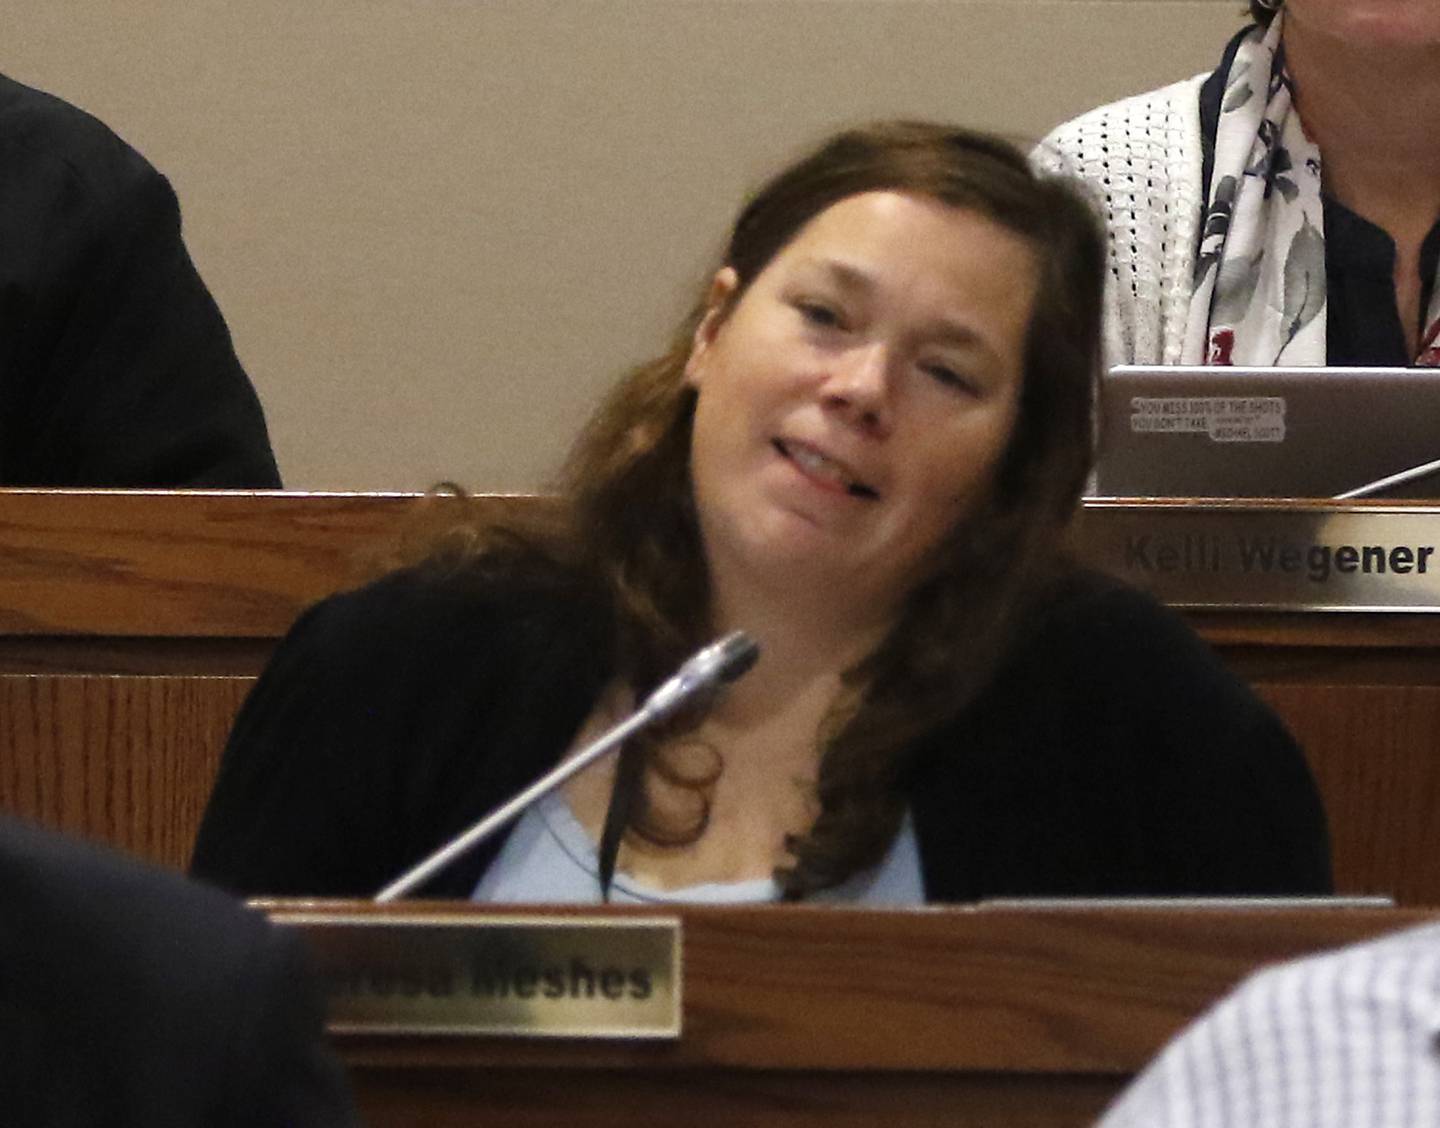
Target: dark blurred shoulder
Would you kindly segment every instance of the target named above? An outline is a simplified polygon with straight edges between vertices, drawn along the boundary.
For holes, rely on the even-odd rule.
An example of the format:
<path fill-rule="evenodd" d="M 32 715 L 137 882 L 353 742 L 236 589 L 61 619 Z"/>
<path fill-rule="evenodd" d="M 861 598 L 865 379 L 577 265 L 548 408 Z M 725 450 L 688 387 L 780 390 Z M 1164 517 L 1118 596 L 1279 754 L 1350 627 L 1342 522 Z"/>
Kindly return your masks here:
<path fill-rule="evenodd" d="M 355 1119 L 346 1080 L 323 1040 L 323 1003 L 301 940 L 215 888 L 48 830 L 0 816 L 0 996 L 6 1009 L 0 1032 L 8 1061 L 0 1076 L 0 1094 L 15 1123 L 94 1125 L 276 1123 L 299 1126 L 350 1125 Z"/>
<path fill-rule="evenodd" d="M 0 818 L 0 896 L 8 923 L 0 928 L 0 948 L 9 969 L 24 969 L 6 988 L 6 996 L 45 1009 L 54 1021 L 93 1025 L 97 1035 L 119 1038 L 133 1015 L 164 1009 L 167 1024 L 209 1031 L 220 1023 L 203 1012 L 222 1002 L 232 1007 L 256 952 L 269 946 L 273 929 L 264 918 L 219 891 L 106 849 L 23 823 Z M 92 990 L 95 983 L 107 984 L 103 996 Z"/>
<path fill-rule="evenodd" d="M 98 118 L 57 97 L 0 75 L 0 150 L 7 159 L 0 164 L 0 180 L 28 181 L 27 168 L 38 170 L 51 166 L 67 174 L 89 194 L 105 198 L 138 177 L 159 175 L 139 153 Z"/>
<path fill-rule="evenodd" d="M 162 904 L 178 909 L 193 908 L 198 919 L 213 918 L 218 926 L 232 918 L 260 920 L 220 892 L 189 881 L 177 873 L 152 867 L 112 850 L 7 817 L 0 817 L 0 884 L 8 907 L 33 913 L 51 901 L 57 906 L 55 911 L 72 917 L 77 924 L 84 918 L 105 917 L 111 900 L 131 905 L 140 910 Z M 137 929 L 148 927 L 154 915 L 143 911 L 122 914 L 112 925 L 128 920 Z M 85 896 L 70 897 L 83 888 Z"/>

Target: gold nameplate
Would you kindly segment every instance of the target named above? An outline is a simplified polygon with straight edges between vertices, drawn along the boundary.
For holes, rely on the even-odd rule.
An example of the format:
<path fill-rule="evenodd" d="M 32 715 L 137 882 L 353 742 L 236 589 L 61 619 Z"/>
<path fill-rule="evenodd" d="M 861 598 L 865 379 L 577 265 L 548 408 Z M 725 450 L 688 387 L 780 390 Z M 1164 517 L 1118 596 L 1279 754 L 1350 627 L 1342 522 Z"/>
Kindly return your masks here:
<path fill-rule="evenodd" d="M 1080 555 L 1089 564 L 1148 591 L 1168 604 L 1184 607 L 1338 611 L 1440 612 L 1440 508 L 1429 506 L 1278 505 L 1236 503 L 1178 504 L 1089 500 L 1085 505 L 1078 531 Z"/>
<path fill-rule="evenodd" d="M 329 993 L 329 1028 L 333 1033 L 493 1035 L 582 1038 L 678 1039 L 681 1026 L 680 920 L 672 917 L 484 916 L 441 913 L 392 917 L 282 912 L 276 922 L 303 929 Z"/>

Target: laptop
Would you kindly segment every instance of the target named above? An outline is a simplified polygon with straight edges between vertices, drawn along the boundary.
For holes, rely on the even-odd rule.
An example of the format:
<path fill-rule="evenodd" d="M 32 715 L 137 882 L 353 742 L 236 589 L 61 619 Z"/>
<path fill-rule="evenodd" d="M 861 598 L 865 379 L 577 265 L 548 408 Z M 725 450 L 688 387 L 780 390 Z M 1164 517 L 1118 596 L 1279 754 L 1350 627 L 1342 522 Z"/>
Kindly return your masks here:
<path fill-rule="evenodd" d="M 1440 498 L 1440 368 L 1278 368 L 1117 366 L 1104 379 L 1098 396 L 1099 430 L 1094 495 L 1108 497 L 1341 497 Z"/>

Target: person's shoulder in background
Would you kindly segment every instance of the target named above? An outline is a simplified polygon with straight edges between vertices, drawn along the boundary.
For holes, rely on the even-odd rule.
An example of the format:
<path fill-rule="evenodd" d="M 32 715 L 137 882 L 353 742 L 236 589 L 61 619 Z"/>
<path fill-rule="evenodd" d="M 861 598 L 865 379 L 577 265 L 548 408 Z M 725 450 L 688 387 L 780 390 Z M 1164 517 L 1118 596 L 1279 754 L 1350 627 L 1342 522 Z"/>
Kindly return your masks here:
<path fill-rule="evenodd" d="M 280 482 L 260 402 L 235 352 L 228 327 L 183 244 L 178 201 L 168 181 L 104 123 L 69 103 L 0 75 L 0 484 L 30 486 L 279 488 Z"/>
<path fill-rule="evenodd" d="M 351 1125 L 356 1120 L 345 1076 L 324 1042 L 322 1002 L 299 939 L 214 889 L 32 826 L 0 818 L 0 1075 L 0 1103 L 7 1124 L 84 1126 Z"/>
<path fill-rule="evenodd" d="M 0 147 L 14 162 L 29 159 L 31 173 L 53 166 L 53 175 L 68 175 L 79 188 L 103 198 L 121 188 L 131 178 L 155 173 L 147 161 L 98 118 L 58 97 L 0 74 Z"/>
<path fill-rule="evenodd" d="M 1166 147 L 1184 147 L 1199 136 L 1198 91 L 1209 74 L 1205 73 L 1095 107 L 1056 126 L 1037 146 L 1035 158 L 1047 168 L 1087 176 L 1103 168 L 1104 157 L 1121 158 L 1121 167 L 1142 159 L 1153 159 L 1161 163 L 1160 172 L 1173 171 L 1162 166 Z"/>
<path fill-rule="evenodd" d="M 1184 338 L 1204 187 L 1198 93 L 1205 74 L 1091 109 L 1053 129 L 1033 151 L 1034 164 L 1049 173 L 1072 176 L 1085 182 L 1106 232 L 1109 252 L 1106 286 L 1104 364 L 1175 364 Z"/>
<path fill-rule="evenodd" d="M 1333 952 L 1284 963 L 1257 973 L 1178 1036 L 1117 1100 L 1101 1121 L 1101 1128 L 1366 1128 L 1434 1125 L 1440 1115 L 1440 925 L 1429 924 Z"/>

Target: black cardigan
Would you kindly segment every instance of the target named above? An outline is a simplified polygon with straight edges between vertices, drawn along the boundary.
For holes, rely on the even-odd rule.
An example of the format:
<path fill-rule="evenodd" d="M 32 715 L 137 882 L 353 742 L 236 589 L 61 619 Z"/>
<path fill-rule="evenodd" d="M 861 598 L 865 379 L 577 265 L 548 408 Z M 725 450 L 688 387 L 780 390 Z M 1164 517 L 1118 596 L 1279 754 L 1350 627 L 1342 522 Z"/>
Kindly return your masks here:
<path fill-rule="evenodd" d="M 0 484 L 28 486 L 144 487 L 157 486 L 278 488 L 280 482 L 259 401 L 235 354 L 225 322 L 198 274 L 181 239 L 179 206 L 167 180 L 97 120 L 64 102 L 0 76 Z"/>
<path fill-rule="evenodd" d="M 1178 618 L 1139 593 L 1096 577 L 1079 575 L 1017 646 L 990 687 L 955 721 L 925 739 L 908 789 L 928 900 L 954 902 L 997 896 L 1324 893 L 1331 887 L 1326 820 L 1303 756 L 1278 720 Z M 406 571 L 310 608 L 282 644 L 237 719 L 199 835 L 193 872 L 244 894 L 367 895 L 535 778 L 562 755 L 609 678 L 610 628 L 600 602 L 567 580 L 541 576 L 441 581 Z M 500 846 L 498 838 L 433 881 L 428 894 L 466 897 Z"/>

